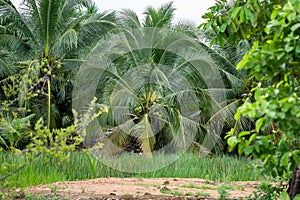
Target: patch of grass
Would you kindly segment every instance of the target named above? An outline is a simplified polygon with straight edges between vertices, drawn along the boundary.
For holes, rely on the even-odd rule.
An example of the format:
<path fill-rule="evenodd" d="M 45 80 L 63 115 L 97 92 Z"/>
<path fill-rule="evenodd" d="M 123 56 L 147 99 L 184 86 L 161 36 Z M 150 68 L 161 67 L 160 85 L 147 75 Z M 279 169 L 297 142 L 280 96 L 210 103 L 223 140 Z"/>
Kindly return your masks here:
<path fill-rule="evenodd" d="M 170 194 L 178 196 L 183 196 L 184 194 L 184 192 L 177 190 L 160 190 L 161 193 L 166 194 Z"/>
<path fill-rule="evenodd" d="M 218 190 L 217 189 L 217 187 L 216 186 L 208 185 L 195 185 L 192 183 L 188 183 L 190 184 L 185 184 L 180 187 L 188 188 L 201 189 Z"/>
<path fill-rule="evenodd" d="M 220 186 L 220 188 L 219 186 L 217 190 L 219 194 L 218 200 L 227 200 L 227 198 L 228 198 L 230 194 L 226 188 L 227 187 Z"/>
<path fill-rule="evenodd" d="M 212 196 L 208 193 L 198 191 L 198 192 L 195 193 L 195 196 L 198 197 L 208 197 Z"/>
<path fill-rule="evenodd" d="M 185 184 L 180 187 L 187 188 L 196 188 L 197 190 L 198 186 L 193 184 L 194 183 L 188 183 L 190 184 Z"/>
<path fill-rule="evenodd" d="M 66 200 L 66 199 L 53 194 L 47 195 L 33 194 L 28 192 L 20 191 L 10 191 L 5 192 L 0 192 L 0 199 L 3 200 L 13 200 L 17 199 L 32 200 Z"/>
<path fill-rule="evenodd" d="M 178 155 L 167 154 L 156 155 L 154 159 L 155 163 L 165 162 L 165 160 L 175 160 L 174 162 L 167 166 L 152 172 L 133 174 L 135 173 L 126 173 L 122 171 L 108 167 L 111 163 L 106 163 L 106 166 L 93 157 L 81 152 L 72 153 L 68 161 L 58 164 L 56 159 L 49 156 L 43 155 L 17 173 L 0 183 L 2 186 L 9 183 L 9 187 L 24 187 L 42 184 L 50 184 L 59 181 L 81 180 L 86 179 L 104 177 L 114 177 L 161 178 L 167 177 L 172 178 L 201 178 L 209 180 L 222 182 L 235 181 L 242 181 L 265 180 L 266 178 L 259 175 L 258 173 L 254 174 L 247 173 L 247 168 L 255 161 L 247 159 L 223 156 L 219 157 L 199 157 L 199 155 L 190 153 L 186 153 L 182 155 L 176 160 Z M 142 156 L 138 156 L 142 159 L 136 161 L 138 155 L 123 154 L 116 158 L 120 164 L 119 168 L 124 169 L 121 167 L 132 169 L 137 166 L 147 172 L 149 165 L 148 160 L 143 160 Z M 8 170 L 14 170 L 23 163 L 26 158 L 21 155 L 2 152 L 0 155 L 0 163 L 6 162 L 17 167 Z M 0 178 L 9 171 L 6 171 L 5 173 L 0 171 Z"/>
<path fill-rule="evenodd" d="M 238 190 L 244 191 L 246 187 L 245 185 L 238 185 L 234 187 L 237 191 Z"/>
<path fill-rule="evenodd" d="M 233 190 L 236 188 L 234 186 L 227 184 L 223 184 L 217 187 L 219 188 L 217 189 L 222 188 L 226 190 Z"/>
<path fill-rule="evenodd" d="M 193 192 L 188 192 L 184 195 L 193 196 L 194 195 Z"/>
<path fill-rule="evenodd" d="M 134 185 L 142 186 L 146 188 L 146 189 L 150 189 L 148 188 L 153 186 L 154 187 L 159 186 L 162 184 L 157 184 L 151 183 L 153 184 L 149 183 L 137 183 Z"/>

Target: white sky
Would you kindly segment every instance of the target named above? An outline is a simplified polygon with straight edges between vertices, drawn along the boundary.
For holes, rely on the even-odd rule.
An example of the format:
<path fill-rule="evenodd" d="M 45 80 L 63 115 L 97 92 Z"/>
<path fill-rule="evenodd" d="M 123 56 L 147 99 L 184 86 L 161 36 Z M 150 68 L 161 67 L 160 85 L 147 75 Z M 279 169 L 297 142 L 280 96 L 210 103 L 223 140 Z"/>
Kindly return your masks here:
<path fill-rule="evenodd" d="M 198 25 L 204 20 L 200 17 L 207 11 L 207 9 L 214 4 L 215 0 L 173 0 L 176 9 L 175 14 L 175 21 L 182 19 L 189 19 L 193 21 Z M 170 2 L 170 0 L 115 0 L 93 0 L 98 5 L 100 11 L 109 10 L 119 10 L 122 8 L 129 8 L 133 10 L 141 16 L 146 7 L 150 5 L 156 7 L 156 8 L 165 3 Z M 11 0 L 18 8 L 18 6 L 22 0 Z"/>

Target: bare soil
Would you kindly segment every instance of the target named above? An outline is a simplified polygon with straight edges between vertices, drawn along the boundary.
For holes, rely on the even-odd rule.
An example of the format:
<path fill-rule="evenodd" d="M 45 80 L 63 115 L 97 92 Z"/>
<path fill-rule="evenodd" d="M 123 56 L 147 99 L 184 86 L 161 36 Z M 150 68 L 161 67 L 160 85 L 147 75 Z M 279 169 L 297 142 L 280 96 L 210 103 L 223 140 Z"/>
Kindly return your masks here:
<path fill-rule="evenodd" d="M 253 181 L 243 182 L 217 183 L 201 179 L 193 178 L 97 178 L 99 179 L 94 179 L 79 181 L 58 182 L 53 184 L 29 187 L 26 192 L 46 196 L 46 195 L 60 197 L 73 200 L 102 199 L 112 200 L 131 199 L 151 200 L 162 199 L 179 199 L 217 199 L 220 195 L 217 188 L 223 187 L 228 192 L 231 199 L 243 198 L 250 195 L 258 184 L 258 182 L 251 182 Z"/>

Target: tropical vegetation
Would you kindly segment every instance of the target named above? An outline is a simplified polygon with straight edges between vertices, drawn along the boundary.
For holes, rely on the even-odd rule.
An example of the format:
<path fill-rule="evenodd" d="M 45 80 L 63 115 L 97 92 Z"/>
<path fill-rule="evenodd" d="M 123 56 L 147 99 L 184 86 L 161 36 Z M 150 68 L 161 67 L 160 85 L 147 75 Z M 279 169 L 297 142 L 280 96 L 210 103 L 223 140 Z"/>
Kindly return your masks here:
<path fill-rule="evenodd" d="M 98 156 L 104 155 L 124 161 L 121 154 L 130 151 L 148 156 L 158 155 L 159 159 L 163 160 L 179 153 L 192 152 L 202 155 L 230 153 L 257 158 L 263 162 L 256 162 L 268 175 L 285 180 L 290 178 L 288 192 L 281 192 L 281 198 L 292 199 L 300 192 L 299 175 L 300 151 L 298 131 L 299 127 L 299 57 L 300 3 L 296 0 L 275 1 L 259 0 L 236 0 L 228 4 L 226 0 L 220 0 L 202 17 L 208 20 L 197 28 L 191 21 L 173 22 L 175 8 L 172 2 L 164 4 L 158 8 L 150 7 L 146 8 L 142 20 L 134 11 L 127 9 L 117 12 L 100 12 L 96 6 L 88 0 L 24 0 L 21 7 L 16 8 L 10 0 L 0 0 L 0 155 L 8 160 L 1 164 L 0 173 L 6 173 L 0 181 L 7 179 L 15 173 L 25 172 L 35 159 L 39 164 L 50 159 L 45 153 L 57 159 L 67 160 L 74 155 L 79 160 L 83 154 L 71 153 L 85 149 Z M 15 163 L 8 162 L 11 156 L 19 161 Z M 90 168 L 96 163 L 90 158 Z M 186 161 L 188 165 L 193 165 L 193 161 Z"/>

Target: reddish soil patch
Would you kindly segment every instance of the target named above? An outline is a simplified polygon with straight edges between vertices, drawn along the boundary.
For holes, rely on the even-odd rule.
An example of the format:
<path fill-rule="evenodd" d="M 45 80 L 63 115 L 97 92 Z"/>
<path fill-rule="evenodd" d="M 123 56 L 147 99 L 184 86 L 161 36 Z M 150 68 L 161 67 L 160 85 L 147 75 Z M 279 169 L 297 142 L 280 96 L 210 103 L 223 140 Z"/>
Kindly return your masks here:
<path fill-rule="evenodd" d="M 48 195 L 54 194 L 57 196 L 63 197 L 66 199 L 108 199 L 112 200 L 123 199 L 153 199 L 151 200 L 160 199 L 215 199 L 219 197 L 218 188 L 223 187 L 229 193 L 229 197 L 234 199 L 243 198 L 250 195 L 255 190 L 255 186 L 257 186 L 258 182 L 233 182 L 224 184 L 207 181 L 202 179 L 190 178 L 111 178 L 99 178 L 90 180 L 76 181 L 60 182 L 48 185 L 35 186 L 27 188 L 27 192 L 35 194 Z"/>

